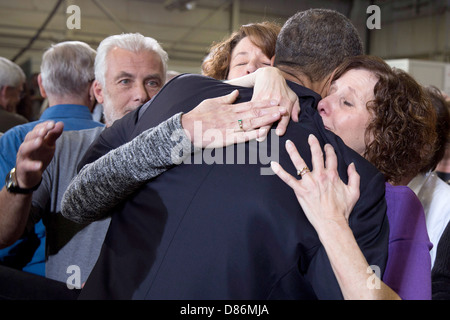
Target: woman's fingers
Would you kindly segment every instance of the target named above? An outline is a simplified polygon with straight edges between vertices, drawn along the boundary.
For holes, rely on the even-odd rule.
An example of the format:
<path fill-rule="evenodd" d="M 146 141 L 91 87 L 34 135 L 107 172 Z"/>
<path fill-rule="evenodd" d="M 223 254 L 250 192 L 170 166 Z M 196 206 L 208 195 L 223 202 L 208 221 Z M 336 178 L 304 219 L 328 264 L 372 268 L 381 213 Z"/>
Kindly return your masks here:
<path fill-rule="evenodd" d="M 213 101 L 215 100 L 217 104 L 230 104 L 234 103 L 239 95 L 239 91 L 237 90 L 238 89 L 234 90 L 230 93 L 226 95 L 215 98 L 209 99 Z"/>
<path fill-rule="evenodd" d="M 269 108 L 261 109 L 256 113 L 250 111 L 239 115 L 242 117 L 237 121 L 241 120 L 242 126 L 242 130 L 248 131 L 267 126 L 271 126 L 272 124 L 280 119 L 285 110 L 284 108 L 274 107 Z"/>
<path fill-rule="evenodd" d="M 286 142 L 286 149 L 288 153 L 293 164 L 297 171 L 297 175 L 303 178 L 306 174 L 309 174 L 311 169 L 309 168 L 303 159 L 300 155 L 296 147 L 292 141 L 288 140 Z"/>
<path fill-rule="evenodd" d="M 285 113 L 281 118 L 276 128 L 276 133 L 279 137 L 280 136 L 284 135 L 287 129 L 287 127 L 290 121 L 290 117 L 289 113 Z"/>
<path fill-rule="evenodd" d="M 295 103 L 292 111 L 291 118 L 294 122 L 298 122 L 299 120 L 299 114 L 301 109 L 300 104 L 298 98 Z"/>
<path fill-rule="evenodd" d="M 299 117 L 300 107 L 298 97 L 294 94 L 293 98 L 291 100 L 289 99 L 284 99 L 286 98 L 281 99 L 280 106 L 285 106 L 287 111 L 282 117 L 277 126 L 276 131 L 276 135 L 280 136 L 284 135 L 287 129 L 287 127 L 291 119 L 295 122 L 298 122 Z"/>
<path fill-rule="evenodd" d="M 324 147 L 325 155 L 326 159 L 325 162 L 325 166 L 328 171 L 333 171 L 337 172 L 337 166 L 338 162 L 337 161 L 337 157 L 333 147 L 329 144 L 326 144 Z"/>
<path fill-rule="evenodd" d="M 311 154 L 311 160 L 314 171 L 319 173 L 320 174 L 323 172 L 324 168 L 324 164 L 323 153 L 322 149 L 318 140 L 314 135 L 310 134 L 308 138 L 308 142 L 310 146 Z"/>
<path fill-rule="evenodd" d="M 274 161 L 271 161 L 270 166 L 271 164 L 271 168 L 278 177 L 294 190 L 297 187 L 298 181 L 297 179 L 288 173 L 282 168 L 280 164 Z"/>
<path fill-rule="evenodd" d="M 353 195 L 356 199 L 358 199 L 360 195 L 360 175 L 357 173 L 356 168 L 354 163 L 351 163 L 348 167 L 347 171 L 348 173 L 349 180 L 348 181 L 348 185 Z"/>

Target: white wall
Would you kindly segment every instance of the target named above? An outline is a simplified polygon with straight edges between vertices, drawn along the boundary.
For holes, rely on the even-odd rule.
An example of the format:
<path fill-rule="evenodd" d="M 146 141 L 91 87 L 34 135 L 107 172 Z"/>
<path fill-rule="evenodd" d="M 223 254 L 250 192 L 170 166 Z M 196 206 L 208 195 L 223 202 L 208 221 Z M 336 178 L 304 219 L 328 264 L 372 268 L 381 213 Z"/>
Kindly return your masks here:
<path fill-rule="evenodd" d="M 391 67 L 395 67 L 403 70 L 407 72 L 411 75 L 421 84 L 425 86 L 431 85 L 435 86 L 446 93 L 446 94 L 450 95 L 450 63 L 436 62 L 419 60 L 405 59 L 395 59 L 391 60 L 385 60 Z"/>

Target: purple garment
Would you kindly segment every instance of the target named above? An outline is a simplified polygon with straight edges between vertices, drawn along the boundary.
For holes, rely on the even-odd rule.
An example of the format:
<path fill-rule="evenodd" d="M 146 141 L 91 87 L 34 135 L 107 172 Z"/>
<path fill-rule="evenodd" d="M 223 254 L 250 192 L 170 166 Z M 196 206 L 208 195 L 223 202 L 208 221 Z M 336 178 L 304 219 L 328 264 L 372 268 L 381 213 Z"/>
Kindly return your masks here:
<path fill-rule="evenodd" d="M 431 299 L 431 260 L 430 251 L 432 246 L 427 233 L 424 210 L 421 203 L 415 194 L 409 187 L 403 186 L 396 186 L 386 183 L 386 188 L 387 214 L 390 226 L 389 241 L 389 254 L 383 280 L 392 289 L 404 300 L 427 300 Z"/>

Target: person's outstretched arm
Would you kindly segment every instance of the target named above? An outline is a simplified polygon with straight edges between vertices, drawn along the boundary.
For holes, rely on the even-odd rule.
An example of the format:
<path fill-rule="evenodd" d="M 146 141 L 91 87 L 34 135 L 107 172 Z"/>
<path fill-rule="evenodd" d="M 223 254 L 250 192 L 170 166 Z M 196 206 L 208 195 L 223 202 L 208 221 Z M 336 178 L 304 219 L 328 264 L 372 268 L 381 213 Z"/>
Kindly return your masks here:
<path fill-rule="evenodd" d="M 294 165 L 297 169 L 301 179 L 296 178 L 289 174 L 276 162 L 271 163 L 273 171 L 286 183 L 293 189 L 308 219 L 317 232 L 320 240 L 326 251 L 344 298 L 353 300 L 360 299 L 401 299 L 396 293 L 379 279 L 380 289 L 368 286 L 370 278 L 377 275 L 368 275 L 367 271 L 369 266 L 356 241 L 348 224 L 348 219 L 352 210 L 359 197 L 359 176 L 353 163 L 349 165 L 348 170 L 349 180 L 347 185 L 341 180 L 337 172 L 337 159 L 332 145 L 325 145 L 326 162 L 324 163 L 322 150 L 317 139 L 312 135 L 308 139 L 311 149 L 313 170 L 309 172 L 304 161 L 291 141 L 286 142 L 286 148 Z"/>
<path fill-rule="evenodd" d="M 62 122 L 55 123 L 52 121 L 46 121 L 35 126 L 33 130 L 28 133 L 19 148 L 16 158 L 15 176 L 19 187 L 23 189 L 29 189 L 39 185 L 44 171 L 52 159 L 55 151 L 55 145 L 56 141 L 61 134 L 64 126 Z M 0 192 L 0 248 L 4 248 L 11 245 L 22 236 L 28 221 L 30 212 L 33 192 L 24 194 L 19 193 L 8 192 L 5 186 Z"/>

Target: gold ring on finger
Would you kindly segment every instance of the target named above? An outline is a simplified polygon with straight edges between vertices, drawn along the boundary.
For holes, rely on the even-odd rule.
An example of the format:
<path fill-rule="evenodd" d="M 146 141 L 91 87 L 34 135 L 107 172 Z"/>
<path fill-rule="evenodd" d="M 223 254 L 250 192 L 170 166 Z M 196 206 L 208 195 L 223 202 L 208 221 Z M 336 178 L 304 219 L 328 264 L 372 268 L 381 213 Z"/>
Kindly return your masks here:
<path fill-rule="evenodd" d="M 239 127 L 242 131 L 243 129 L 243 120 L 239 119 L 238 122 Z"/>
<path fill-rule="evenodd" d="M 297 175 L 302 177 L 304 174 L 305 176 L 305 174 L 310 172 L 309 168 L 306 166 L 300 170 L 297 170 Z"/>

